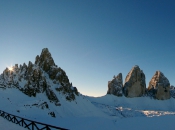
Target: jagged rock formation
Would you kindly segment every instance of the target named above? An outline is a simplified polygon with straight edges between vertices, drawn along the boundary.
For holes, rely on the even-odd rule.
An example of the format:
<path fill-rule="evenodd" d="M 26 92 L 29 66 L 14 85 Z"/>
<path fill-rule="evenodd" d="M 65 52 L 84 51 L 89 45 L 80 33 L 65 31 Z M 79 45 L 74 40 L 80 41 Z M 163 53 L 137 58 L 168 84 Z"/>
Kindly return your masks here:
<path fill-rule="evenodd" d="M 76 87 L 73 87 L 68 78 L 64 70 L 63 70 L 59 67 L 56 66 L 52 57 L 48 49 L 44 48 L 42 51 L 40 56 L 38 56 L 37 54 L 34 65 L 30 60 L 27 66 L 24 62 L 24 64 L 19 66 L 16 63 L 12 70 L 6 68 L 0 76 L 0 84 L 4 89 L 7 88 L 14 87 L 18 89 L 24 93 L 29 96 L 35 96 L 39 93 L 45 93 L 48 98 L 51 102 L 55 103 L 56 107 L 60 105 L 59 100 L 55 93 L 61 92 L 65 94 L 65 98 L 70 101 L 75 99 L 75 95 L 78 95 L 78 91 L 77 91 Z"/>
<path fill-rule="evenodd" d="M 119 73 L 116 77 L 115 75 L 111 81 L 108 81 L 108 89 L 107 94 L 112 94 L 118 96 L 122 96 L 123 81 L 122 77 L 122 73 Z"/>
<path fill-rule="evenodd" d="M 123 92 L 126 97 L 137 97 L 141 96 L 145 94 L 146 86 L 145 79 L 145 75 L 142 70 L 140 70 L 139 66 L 134 66 L 131 70 L 126 77 L 125 82 L 123 89 Z"/>
<path fill-rule="evenodd" d="M 171 97 L 175 98 L 175 88 L 172 84 L 170 87 L 170 93 Z"/>
<path fill-rule="evenodd" d="M 151 95 L 157 99 L 162 100 L 169 99 L 170 97 L 170 85 L 169 80 L 165 77 L 163 73 L 159 71 L 156 71 L 156 72 L 149 83 L 148 90 L 149 95 Z"/>

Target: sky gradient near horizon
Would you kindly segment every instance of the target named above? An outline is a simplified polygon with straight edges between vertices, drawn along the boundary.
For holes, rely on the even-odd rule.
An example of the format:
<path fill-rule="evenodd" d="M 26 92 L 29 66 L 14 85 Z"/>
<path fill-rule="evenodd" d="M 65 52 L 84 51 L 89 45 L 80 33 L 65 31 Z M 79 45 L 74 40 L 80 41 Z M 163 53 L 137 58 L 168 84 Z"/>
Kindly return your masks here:
<path fill-rule="evenodd" d="M 121 0 L 77 0 L 73 1 L 55 0 L 1 0 L 0 3 L 0 59 L 0 73 L 2 73 L 4 69 L 10 65 L 28 63 L 28 61 L 34 62 L 36 55 L 40 55 L 42 48 L 48 48 L 51 53 L 54 60 L 57 65 L 66 71 L 70 81 L 83 94 L 91 96 L 101 96 L 106 94 L 108 81 L 112 79 L 114 75 L 116 75 L 121 72 L 123 75 L 123 80 L 134 65 L 138 65 L 142 69 L 146 76 L 146 87 L 157 69 L 162 71 L 169 80 L 171 85 L 175 85 L 175 1 L 173 0 Z"/>

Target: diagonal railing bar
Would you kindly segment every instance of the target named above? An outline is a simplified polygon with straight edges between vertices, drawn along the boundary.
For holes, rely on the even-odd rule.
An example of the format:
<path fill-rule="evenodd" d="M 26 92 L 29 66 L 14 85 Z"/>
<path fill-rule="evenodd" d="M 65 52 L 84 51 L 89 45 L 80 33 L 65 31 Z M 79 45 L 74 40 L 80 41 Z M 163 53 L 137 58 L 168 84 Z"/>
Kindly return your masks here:
<path fill-rule="evenodd" d="M 8 114 L 8 120 L 11 121 L 13 117 L 10 117 L 12 116 Z"/>
<path fill-rule="evenodd" d="M 8 121 L 10 121 L 14 123 L 13 119 L 14 121 L 14 117 L 10 117 L 12 118 Z"/>
<path fill-rule="evenodd" d="M 17 120 L 19 119 L 15 118 L 16 120 L 16 124 L 19 124 L 20 126 L 20 122 L 23 120 Z"/>
<path fill-rule="evenodd" d="M 36 129 L 37 127 L 37 130 L 40 130 L 36 124 L 34 123 L 33 122 L 33 127 L 34 125 Z"/>
<path fill-rule="evenodd" d="M 29 126 L 32 124 L 27 122 L 26 121 L 25 119 L 21 119 L 19 122 L 19 126 L 21 122 L 22 124 L 21 125 L 25 127 L 30 128 L 27 126 Z M 30 125 L 29 125 L 29 124 L 30 124 Z"/>
<path fill-rule="evenodd" d="M 13 122 L 14 117 L 9 117 L 12 119 L 8 120 Z"/>
<path fill-rule="evenodd" d="M 8 120 L 9 121 L 14 122 L 12 123 L 18 124 L 23 127 L 26 128 L 28 128 L 30 130 L 51 130 L 53 128 L 60 130 L 69 130 L 64 128 L 63 128 L 47 124 L 35 121 L 34 121 L 27 119 L 11 114 L 8 113 L 1 110 L 0 111 L 0 116 Z M 36 125 L 44 126 L 41 128 L 40 128 Z M 30 127 L 31 125 L 31 129 Z"/>
<path fill-rule="evenodd" d="M 32 125 L 32 122 L 30 123 L 23 128 L 29 128 L 30 125 Z"/>
<path fill-rule="evenodd" d="M 2 112 L 0 115 L 0 116 L 4 117 L 4 113 Z"/>
<path fill-rule="evenodd" d="M 7 116 L 8 116 L 5 112 L 4 114 L 4 118 L 8 119 L 7 118 Z"/>
<path fill-rule="evenodd" d="M 12 122 L 15 123 L 15 116 L 14 119 Z"/>
<path fill-rule="evenodd" d="M 21 121 L 23 123 L 22 126 L 24 126 L 24 128 L 28 128 L 30 130 L 30 127 L 29 127 L 31 124 L 29 125 L 24 120 L 24 119 L 22 119 L 19 121 L 19 126 Z M 25 125 L 25 126 L 24 126 Z"/>

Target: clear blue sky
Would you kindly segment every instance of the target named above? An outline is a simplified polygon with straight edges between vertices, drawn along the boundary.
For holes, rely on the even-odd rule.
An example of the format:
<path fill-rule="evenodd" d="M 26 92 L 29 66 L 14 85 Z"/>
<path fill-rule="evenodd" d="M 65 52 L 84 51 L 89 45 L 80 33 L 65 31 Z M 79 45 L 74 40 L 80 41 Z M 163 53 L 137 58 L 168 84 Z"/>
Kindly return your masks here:
<path fill-rule="evenodd" d="M 116 75 L 121 72 L 123 73 L 123 80 L 134 65 L 139 65 L 146 75 L 146 81 L 147 85 L 157 69 L 158 70 L 162 71 L 169 80 L 171 85 L 175 85 L 175 0 L 73 0 L 75 1 L 67 0 L 0 0 L 0 72 L 2 73 L 5 68 L 16 63 L 20 64 L 27 63 L 27 65 L 29 60 L 34 62 L 35 56 L 41 53 L 42 48 L 48 47 L 57 65 L 66 71 L 70 81 L 77 87 L 80 92 L 86 95 L 97 96 L 101 96 L 106 94 L 108 81 L 112 79 L 113 75 Z"/>

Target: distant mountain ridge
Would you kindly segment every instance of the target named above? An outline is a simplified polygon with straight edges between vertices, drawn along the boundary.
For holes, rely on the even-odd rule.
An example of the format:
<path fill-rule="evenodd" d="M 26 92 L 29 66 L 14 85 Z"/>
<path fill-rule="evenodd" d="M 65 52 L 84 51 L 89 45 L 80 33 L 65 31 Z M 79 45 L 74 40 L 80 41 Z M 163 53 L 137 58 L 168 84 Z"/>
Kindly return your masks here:
<path fill-rule="evenodd" d="M 65 96 L 66 100 L 71 101 L 75 100 L 75 95 L 79 95 L 77 88 L 72 86 L 72 83 L 70 83 L 65 71 L 56 65 L 48 48 L 44 48 L 39 56 L 38 54 L 35 59 L 35 64 L 30 61 L 27 66 L 25 63 L 22 65 L 15 64 L 12 68 L 6 68 L 0 76 L 0 84 L 1 88 L 17 88 L 23 93 L 29 96 L 35 96 L 40 93 L 45 93 L 48 99 L 52 102 L 57 106 L 61 105 L 58 98 L 53 90 L 53 89 L 58 92 L 62 92 Z M 127 97 L 135 97 L 142 96 L 146 94 L 151 95 L 159 99 L 170 99 L 170 94 L 174 93 L 174 89 L 170 89 L 170 84 L 167 78 L 163 74 L 161 71 L 157 71 L 150 82 L 148 89 L 146 89 L 145 75 L 141 69 L 136 64 L 131 70 L 126 77 L 124 85 L 121 72 L 118 76 L 114 76 L 113 80 L 108 82 L 108 90 L 107 94 L 113 94 L 119 96 L 125 95 Z M 159 76 L 155 75 L 160 72 Z M 156 96 L 157 92 L 159 93 L 158 96 Z"/>
<path fill-rule="evenodd" d="M 170 83 L 169 81 L 164 75 L 161 71 L 156 71 L 156 72 L 153 76 L 149 84 L 148 88 L 146 88 L 145 75 L 141 69 L 140 70 L 139 66 L 135 65 L 130 71 L 127 76 L 126 76 L 124 85 L 123 86 L 122 73 L 119 73 L 118 76 L 114 76 L 112 80 L 110 81 L 108 81 L 108 89 L 107 94 L 112 94 L 116 96 L 120 96 L 124 95 L 127 97 L 134 97 L 149 96 L 159 100 L 163 100 L 170 99 L 172 96 L 174 99 L 175 95 L 175 91 L 174 86 L 171 86 L 170 88 Z"/>

